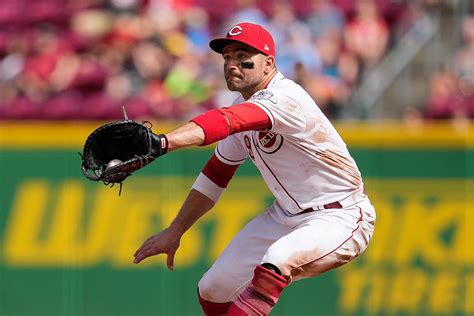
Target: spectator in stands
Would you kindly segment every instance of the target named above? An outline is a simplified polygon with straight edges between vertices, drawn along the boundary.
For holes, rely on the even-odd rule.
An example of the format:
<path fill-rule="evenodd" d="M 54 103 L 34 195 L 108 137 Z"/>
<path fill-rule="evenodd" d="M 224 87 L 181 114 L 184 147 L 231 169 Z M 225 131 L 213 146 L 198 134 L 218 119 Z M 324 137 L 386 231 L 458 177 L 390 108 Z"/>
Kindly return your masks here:
<path fill-rule="evenodd" d="M 342 112 L 351 94 L 352 89 L 356 85 L 358 77 L 359 64 L 355 56 L 349 52 L 342 52 L 342 41 L 341 34 L 332 29 L 328 29 L 321 35 L 317 41 L 317 48 L 321 57 L 322 67 L 320 72 L 311 74 L 307 72 L 303 65 L 298 65 L 298 81 L 309 93 L 317 102 L 319 106 L 327 116 L 334 118 L 341 118 Z"/>
<path fill-rule="evenodd" d="M 235 10 L 233 14 L 223 26 L 224 30 L 224 34 L 232 26 L 243 21 L 255 23 L 261 25 L 266 25 L 267 19 L 264 13 L 259 7 L 256 2 L 256 0 L 236 0 L 235 2 L 236 6 Z"/>
<path fill-rule="evenodd" d="M 268 23 L 266 23 L 266 26 L 273 36 L 275 42 L 278 47 L 283 46 L 288 41 L 289 33 L 289 29 L 293 26 L 300 24 L 295 14 L 294 8 L 291 3 L 284 1 L 278 0 L 273 2 L 272 2 L 269 8 L 269 16 Z"/>
<path fill-rule="evenodd" d="M 448 71 L 444 71 L 436 74 L 430 79 L 429 92 L 428 100 L 427 100 L 425 117 L 429 119 L 450 119 L 454 118 L 465 117 L 466 115 L 463 101 L 459 93 L 457 77 L 452 73 Z"/>
<path fill-rule="evenodd" d="M 389 30 L 386 23 L 380 13 L 374 0 L 357 0 L 356 5 L 356 14 L 353 20 L 346 25 L 345 32 L 345 43 L 348 49 L 354 53 L 360 60 L 363 66 L 370 67 L 378 63 L 384 55 L 386 51 L 389 38 Z"/>
<path fill-rule="evenodd" d="M 345 23 L 345 19 L 342 12 L 339 8 L 335 6 L 333 2 L 329 0 L 311 0 L 311 12 L 308 17 L 307 20 L 308 25 L 311 30 L 313 37 L 318 38 L 323 34 L 329 31 L 338 33 L 342 33 Z"/>
<path fill-rule="evenodd" d="M 201 8 L 197 7 L 191 7 L 186 13 L 184 18 L 185 30 L 186 35 L 192 47 L 192 53 L 204 54 L 208 53 L 208 44 L 211 36 L 210 31 L 208 25 L 209 17 L 206 11 Z"/>
<path fill-rule="evenodd" d="M 187 55 L 182 57 L 174 67 L 170 71 L 164 81 L 164 86 L 168 94 L 175 105 L 174 108 L 174 118 L 190 118 L 195 116 L 201 111 L 197 108 L 200 102 L 204 102 L 210 98 L 210 92 L 205 82 L 202 81 L 200 75 L 202 71 L 201 64 L 201 60 L 197 56 Z"/>
<path fill-rule="evenodd" d="M 462 25 L 463 45 L 456 51 L 452 65 L 453 71 L 457 76 L 459 80 L 459 91 L 464 103 L 466 113 L 470 118 L 474 118 L 474 16 L 468 16 L 464 18 Z"/>
<path fill-rule="evenodd" d="M 424 111 L 425 117 L 429 119 L 451 119 L 474 118 L 474 16 L 466 16 L 462 23 L 462 45 L 455 53 L 446 71 L 439 72 L 431 77 L 430 82 L 429 96 Z"/>
<path fill-rule="evenodd" d="M 271 14 L 268 26 L 269 31 L 273 34 L 276 44 L 279 48 L 277 51 L 277 66 L 288 78 L 295 79 L 295 65 L 299 64 L 307 70 L 311 75 L 319 72 L 321 68 L 321 62 L 318 50 L 312 39 L 311 32 L 307 25 L 300 20 L 296 15 L 293 4 L 283 1 L 275 1 L 272 5 L 271 10 Z"/>

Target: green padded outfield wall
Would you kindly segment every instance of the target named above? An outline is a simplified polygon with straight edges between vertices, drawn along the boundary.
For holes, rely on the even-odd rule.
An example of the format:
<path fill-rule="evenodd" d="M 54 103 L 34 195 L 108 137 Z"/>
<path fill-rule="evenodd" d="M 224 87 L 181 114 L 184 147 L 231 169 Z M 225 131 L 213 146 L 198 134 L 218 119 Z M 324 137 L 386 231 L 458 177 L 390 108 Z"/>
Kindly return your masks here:
<path fill-rule="evenodd" d="M 132 264 L 132 255 L 144 239 L 161 229 L 172 220 L 196 176 L 212 152 L 213 147 L 185 150 L 171 153 L 126 180 L 120 198 L 117 189 L 88 181 L 81 175 L 79 151 L 86 137 L 99 123 L 0 123 L 0 316 L 27 315 L 201 315 L 196 296 L 197 281 L 240 227 L 272 202 L 272 198 L 249 160 L 239 170 L 217 207 L 186 234 L 177 255 L 174 272 L 166 271 L 164 257 L 155 257 L 137 266 Z M 364 176 L 368 193 L 377 209 L 378 217 L 374 239 L 366 253 L 350 264 L 319 277 L 294 283 L 287 289 L 271 315 L 474 315 L 474 132 L 469 127 L 455 128 L 447 125 L 409 126 L 398 124 L 379 124 L 365 125 L 337 124 L 338 128 L 345 139 Z M 173 125 L 154 124 L 168 130 Z"/>

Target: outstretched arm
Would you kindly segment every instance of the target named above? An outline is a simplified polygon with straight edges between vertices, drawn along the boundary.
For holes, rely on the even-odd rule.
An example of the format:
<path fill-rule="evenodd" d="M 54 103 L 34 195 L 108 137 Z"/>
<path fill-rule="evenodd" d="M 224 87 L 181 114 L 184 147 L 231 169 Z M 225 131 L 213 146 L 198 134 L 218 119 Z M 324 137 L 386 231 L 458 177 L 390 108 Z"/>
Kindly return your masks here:
<path fill-rule="evenodd" d="M 246 102 L 226 108 L 211 110 L 200 115 L 173 131 L 165 135 L 168 143 L 167 153 L 183 147 L 207 145 L 223 139 L 232 134 L 248 130 L 260 130 L 270 128 L 272 124 L 270 119 L 266 113 L 254 104 Z"/>
<path fill-rule="evenodd" d="M 203 130 L 200 126 L 195 123 L 191 121 L 183 125 L 170 133 L 166 134 L 168 141 L 168 152 L 181 148 L 185 147 L 202 145 L 205 139 L 205 135 Z"/>
<path fill-rule="evenodd" d="M 148 238 L 134 254 L 134 263 L 138 264 L 143 260 L 151 256 L 161 254 L 167 254 L 167 265 L 170 270 L 173 270 L 175 254 L 179 246 L 181 237 L 194 223 L 214 206 L 214 202 L 209 198 L 196 190 L 192 189 L 182 206 L 178 214 L 169 227 L 165 229 L 161 232 Z"/>

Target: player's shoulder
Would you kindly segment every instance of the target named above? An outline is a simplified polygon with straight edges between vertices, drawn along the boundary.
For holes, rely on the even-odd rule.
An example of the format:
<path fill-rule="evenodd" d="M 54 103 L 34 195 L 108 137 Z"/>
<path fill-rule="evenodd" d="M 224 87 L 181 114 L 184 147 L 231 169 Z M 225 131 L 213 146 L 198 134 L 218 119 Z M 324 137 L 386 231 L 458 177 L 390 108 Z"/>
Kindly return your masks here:
<path fill-rule="evenodd" d="M 285 96 L 292 99 L 298 99 L 302 96 L 307 94 L 303 87 L 294 81 L 284 76 L 282 73 L 278 72 L 274 79 L 272 80 L 267 89 L 278 95 Z"/>
<path fill-rule="evenodd" d="M 249 101 L 260 101 L 265 100 L 270 101 L 276 104 L 279 101 L 288 97 L 292 98 L 291 97 L 291 89 L 290 85 L 292 85 L 292 81 L 286 82 L 285 78 L 282 78 L 279 72 L 276 77 L 277 78 L 273 78 L 269 85 L 264 89 L 258 91 L 253 94 L 249 99 Z"/>
<path fill-rule="evenodd" d="M 308 93 L 304 89 L 304 88 L 297 83 L 290 79 L 285 77 L 284 75 L 279 72 L 271 82 L 265 90 L 262 90 L 255 94 L 253 97 L 257 99 L 269 99 L 271 96 L 274 100 L 278 100 L 280 104 L 281 103 L 290 103 L 299 106 L 306 104 L 312 103 L 314 102 Z"/>

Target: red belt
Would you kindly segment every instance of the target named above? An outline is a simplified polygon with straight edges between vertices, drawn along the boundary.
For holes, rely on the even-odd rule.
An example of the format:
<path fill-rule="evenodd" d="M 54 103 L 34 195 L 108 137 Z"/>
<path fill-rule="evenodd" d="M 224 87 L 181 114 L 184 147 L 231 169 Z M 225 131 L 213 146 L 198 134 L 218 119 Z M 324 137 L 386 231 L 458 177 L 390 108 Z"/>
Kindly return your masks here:
<path fill-rule="evenodd" d="M 311 212 L 326 209 L 339 209 L 343 208 L 341 203 L 338 201 L 334 202 L 332 202 L 324 205 L 320 207 L 314 208 L 308 208 L 297 214 L 302 214 Z"/>

